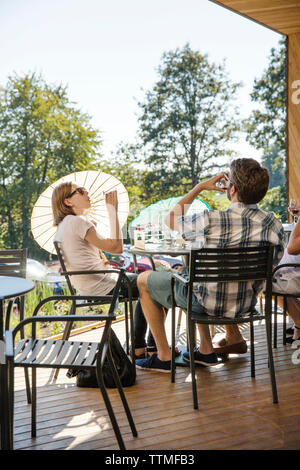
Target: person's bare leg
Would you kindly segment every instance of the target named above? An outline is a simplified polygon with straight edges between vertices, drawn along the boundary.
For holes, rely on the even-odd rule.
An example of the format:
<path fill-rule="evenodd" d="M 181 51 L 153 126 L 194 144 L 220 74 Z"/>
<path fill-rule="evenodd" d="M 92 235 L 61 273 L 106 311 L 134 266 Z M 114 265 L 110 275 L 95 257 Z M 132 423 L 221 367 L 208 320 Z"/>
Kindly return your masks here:
<path fill-rule="evenodd" d="M 148 276 L 153 272 L 151 271 L 147 271 L 140 274 L 137 281 L 142 309 L 153 336 L 154 337 L 158 352 L 158 358 L 162 361 L 167 361 L 171 359 L 171 353 L 167 339 L 164 325 L 165 319 L 165 313 L 163 309 L 158 307 L 151 297 L 148 290 L 147 281 Z"/>
<path fill-rule="evenodd" d="M 137 356 L 145 353 L 145 349 L 147 348 L 144 347 L 142 348 L 135 348 L 135 353 Z"/>
<path fill-rule="evenodd" d="M 219 339 L 217 343 L 225 342 L 226 340 L 226 345 L 231 345 L 239 343 L 243 341 L 244 341 L 244 339 L 239 329 L 238 325 L 234 324 L 232 325 L 224 325 L 225 331 L 225 336 L 223 339 Z"/>
<path fill-rule="evenodd" d="M 238 343 L 244 340 L 244 339 L 241 333 L 240 332 L 238 325 L 234 324 L 232 325 L 225 325 L 226 336 L 225 336 L 227 344 L 229 345 Z"/>
<path fill-rule="evenodd" d="M 289 316 L 293 321 L 295 326 L 294 331 L 293 339 L 299 339 L 300 337 L 300 301 L 296 298 L 289 297 L 291 298 L 287 298 L 287 312 Z M 283 308 L 283 299 L 279 297 L 278 300 L 278 305 Z"/>
<path fill-rule="evenodd" d="M 200 345 L 199 349 L 200 353 L 205 354 L 210 354 L 214 352 L 213 349 L 212 341 L 210 333 L 209 325 L 201 324 L 197 324 L 198 329 L 200 338 Z"/>

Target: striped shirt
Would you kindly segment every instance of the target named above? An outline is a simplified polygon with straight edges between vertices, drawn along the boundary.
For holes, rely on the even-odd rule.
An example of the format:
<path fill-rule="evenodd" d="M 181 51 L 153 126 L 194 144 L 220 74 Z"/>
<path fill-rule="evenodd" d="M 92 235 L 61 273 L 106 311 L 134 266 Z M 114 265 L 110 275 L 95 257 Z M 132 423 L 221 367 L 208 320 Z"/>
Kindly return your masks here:
<path fill-rule="evenodd" d="M 235 201 L 227 210 L 217 211 L 210 211 L 206 210 L 202 213 L 189 216 L 181 216 L 178 220 L 182 227 L 182 235 L 184 239 L 191 241 L 191 248 L 214 248 L 247 247 L 261 245 L 267 242 L 281 247 L 276 254 L 276 262 L 281 258 L 285 244 L 285 235 L 281 222 L 272 215 L 258 208 L 256 204 L 247 205 Z M 258 281 L 254 282 L 212 283 L 195 283 L 193 290 L 194 294 L 209 315 L 233 318 L 247 314 L 254 310 L 257 300 L 257 296 L 262 289 L 263 283 Z"/>

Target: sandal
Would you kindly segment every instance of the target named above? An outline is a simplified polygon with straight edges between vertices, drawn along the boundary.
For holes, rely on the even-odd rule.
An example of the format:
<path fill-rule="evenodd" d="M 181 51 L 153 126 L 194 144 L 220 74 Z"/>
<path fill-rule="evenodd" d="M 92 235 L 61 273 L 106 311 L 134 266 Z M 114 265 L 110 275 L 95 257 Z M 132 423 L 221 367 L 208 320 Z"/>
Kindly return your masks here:
<path fill-rule="evenodd" d="M 224 338 L 218 342 L 214 344 L 214 348 L 213 349 L 216 354 L 245 354 L 247 351 L 247 344 L 245 340 L 240 341 L 240 342 L 228 345 L 227 340 Z"/>

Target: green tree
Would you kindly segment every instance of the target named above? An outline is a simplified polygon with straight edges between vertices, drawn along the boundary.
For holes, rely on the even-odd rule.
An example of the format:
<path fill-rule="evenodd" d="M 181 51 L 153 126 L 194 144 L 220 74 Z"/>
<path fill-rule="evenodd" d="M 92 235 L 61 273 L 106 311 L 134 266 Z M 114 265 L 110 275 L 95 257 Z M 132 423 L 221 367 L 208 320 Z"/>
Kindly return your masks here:
<path fill-rule="evenodd" d="M 30 219 L 33 206 L 41 193 L 49 184 L 65 174 L 86 169 L 92 169 L 99 155 L 99 147 L 101 140 L 98 132 L 91 127 L 89 116 L 81 112 L 68 98 L 66 88 L 61 85 L 48 85 L 42 78 L 33 73 L 22 76 L 9 76 L 6 86 L 0 90 L 0 193 L 1 227 L 2 245 L 8 248 L 21 247 L 27 247 L 31 256 L 45 257 L 46 253 L 41 251 L 32 238 L 30 230 Z"/>
<path fill-rule="evenodd" d="M 286 201 L 285 186 L 278 186 L 270 189 L 269 190 L 263 200 L 259 203 L 259 207 L 267 212 L 271 212 L 284 223 L 286 220 Z"/>
<path fill-rule="evenodd" d="M 201 179 L 215 173 L 226 164 L 233 155 L 229 145 L 234 139 L 239 129 L 238 112 L 232 101 L 237 89 L 240 85 L 229 80 L 226 73 L 224 64 L 219 65 L 209 62 L 207 55 L 202 55 L 197 51 L 193 51 L 188 44 L 184 48 L 164 53 L 158 69 L 158 80 L 151 89 L 146 92 L 144 100 L 138 103 L 141 113 L 138 119 L 139 127 L 140 150 L 143 151 L 143 158 L 149 172 L 148 178 L 151 183 L 156 185 L 157 192 L 163 190 L 164 195 L 168 195 L 173 188 L 181 193 L 197 183 Z"/>
<path fill-rule="evenodd" d="M 280 152 L 277 146 L 275 146 L 269 150 L 271 151 L 265 151 L 261 159 L 261 163 L 268 169 L 270 177 L 270 182 L 269 187 L 271 188 L 279 186 L 284 186 L 286 179 L 285 170 L 285 166 L 281 164 Z"/>
<path fill-rule="evenodd" d="M 272 191 L 269 195 L 274 195 L 275 199 L 280 206 L 276 207 L 272 205 L 273 212 L 282 215 L 282 220 L 286 220 L 286 204 L 287 206 L 286 181 L 286 101 L 287 97 L 286 82 L 286 44 L 285 39 L 281 39 L 277 48 L 272 48 L 270 53 L 268 65 L 262 76 L 254 81 L 253 91 L 251 94 L 252 101 L 257 104 L 257 108 L 253 110 L 248 120 L 245 121 L 248 142 L 257 149 L 263 151 L 262 162 L 269 170 L 270 174 L 270 188 L 281 186 L 278 190 L 278 194 Z"/>
<path fill-rule="evenodd" d="M 285 164 L 286 136 L 286 48 L 285 39 L 279 41 L 279 48 L 272 48 L 270 54 L 269 63 L 261 78 L 255 79 L 252 93 L 250 95 L 253 102 L 258 104 L 258 108 L 254 109 L 246 122 L 247 140 L 257 149 L 266 152 L 270 152 L 272 148 L 276 147 L 281 154 L 281 163 Z"/>

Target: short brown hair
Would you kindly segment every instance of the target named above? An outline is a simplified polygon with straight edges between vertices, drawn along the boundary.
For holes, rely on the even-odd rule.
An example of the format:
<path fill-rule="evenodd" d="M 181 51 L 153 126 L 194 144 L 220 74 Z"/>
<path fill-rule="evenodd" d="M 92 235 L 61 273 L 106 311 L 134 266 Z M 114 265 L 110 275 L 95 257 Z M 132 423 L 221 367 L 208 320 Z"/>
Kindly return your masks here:
<path fill-rule="evenodd" d="M 255 160 L 251 158 L 240 158 L 232 161 L 230 168 L 230 176 L 231 182 L 236 189 L 239 201 L 245 204 L 255 204 L 262 200 L 268 190 L 269 182 L 269 173 L 267 168 L 263 167 Z"/>
<path fill-rule="evenodd" d="M 72 207 L 66 205 L 64 201 L 72 192 L 72 182 L 64 182 L 54 188 L 52 195 L 52 207 L 54 222 L 54 226 L 56 226 L 68 215 L 74 215 Z"/>

